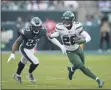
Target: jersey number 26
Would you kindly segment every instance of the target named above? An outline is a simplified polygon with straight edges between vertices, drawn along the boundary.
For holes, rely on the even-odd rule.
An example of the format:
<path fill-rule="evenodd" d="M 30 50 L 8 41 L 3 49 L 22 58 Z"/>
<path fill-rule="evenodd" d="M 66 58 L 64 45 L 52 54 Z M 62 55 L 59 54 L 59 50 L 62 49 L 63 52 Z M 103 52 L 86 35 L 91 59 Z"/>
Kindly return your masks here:
<path fill-rule="evenodd" d="M 69 45 L 74 45 L 75 43 L 75 39 L 76 35 L 72 35 L 74 36 L 63 36 L 63 39 L 62 37 L 64 45 L 71 46 Z"/>

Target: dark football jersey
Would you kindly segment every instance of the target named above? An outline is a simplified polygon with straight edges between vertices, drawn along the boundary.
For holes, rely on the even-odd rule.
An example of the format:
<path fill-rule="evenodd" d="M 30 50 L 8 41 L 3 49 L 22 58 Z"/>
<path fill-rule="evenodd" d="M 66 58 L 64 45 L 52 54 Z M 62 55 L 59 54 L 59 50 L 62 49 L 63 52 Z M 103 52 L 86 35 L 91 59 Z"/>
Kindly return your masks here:
<path fill-rule="evenodd" d="M 33 34 L 30 28 L 30 26 L 26 26 L 28 27 L 24 27 L 21 31 L 22 32 L 20 32 L 22 37 L 23 37 L 22 47 L 29 49 L 33 49 L 34 47 L 40 39 L 44 36 L 46 36 L 46 29 L 43 25 L 42 27 L 38 34 Z"/>

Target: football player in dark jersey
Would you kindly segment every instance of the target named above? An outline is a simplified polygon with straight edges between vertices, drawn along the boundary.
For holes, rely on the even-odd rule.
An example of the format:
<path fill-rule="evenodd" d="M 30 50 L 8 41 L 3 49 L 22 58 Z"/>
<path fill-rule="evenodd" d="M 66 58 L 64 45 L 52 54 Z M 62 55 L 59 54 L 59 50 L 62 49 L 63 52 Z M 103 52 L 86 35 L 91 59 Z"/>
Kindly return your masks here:
<path fill-rule="evenodd" d="M 45 27 L 44 27 L 40 18 L 38 17 L 33 17 L 30 22 L 30 24 L 22 29 L 20 33 L 21 34 L 18 38 L 14 43 L 12 47 L 12 51 L 10 57 L 8 59 L 8 63 L 11 59 L 15 59 L 15 52 L 18 46 L 19 48 L 20 53 L 21 51 L 22 56 L 21 60 L 18 64 L 18 67 L 16 72 L 13 77 L 15 79 L 20 83 L 22 83 L 21 76 L 20 76 L 23 69 L 24 69 L 25 65 L 27 62 L 28 60 L 31 64 L 29 68 L 29 73 L 28 77 L 31 82 L 36 82 L 36 80 L 33 75 L 34 74 L 32 74 L 35 69 L 36 69 L 39 64 L 39 62 L 38 58 L 34 55 L 33 50 L 33 49 L 36 45 L 39 40 L 44 36 L 45 36 L 52 42 L 61 48 L 62 52 L 65 54 L 66 52 L 63 46 L 63 45 L 60 44 L 58 40 L 54 38 L 52 39 L 50 38 L 50 34 L 47 33 L 46 31 L 47 31 Z"/>

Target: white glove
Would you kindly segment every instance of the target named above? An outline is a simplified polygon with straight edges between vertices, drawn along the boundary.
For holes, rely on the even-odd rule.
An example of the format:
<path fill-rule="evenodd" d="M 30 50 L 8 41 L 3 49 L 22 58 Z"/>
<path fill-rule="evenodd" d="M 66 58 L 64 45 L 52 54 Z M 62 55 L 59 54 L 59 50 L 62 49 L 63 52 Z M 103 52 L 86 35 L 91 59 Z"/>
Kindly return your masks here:
<path fill-rule="evenodd" d="M 8 59 L 7 64 L 11 59 L 15 59 L 15 54 L 13 53 L 11 53 L 9 58 Z"/>
<path fill-rule="evenodd" d="M 67 55 L 65 47 L 62 45 L 61 48 L 63 54 L 66 55 Z"/>

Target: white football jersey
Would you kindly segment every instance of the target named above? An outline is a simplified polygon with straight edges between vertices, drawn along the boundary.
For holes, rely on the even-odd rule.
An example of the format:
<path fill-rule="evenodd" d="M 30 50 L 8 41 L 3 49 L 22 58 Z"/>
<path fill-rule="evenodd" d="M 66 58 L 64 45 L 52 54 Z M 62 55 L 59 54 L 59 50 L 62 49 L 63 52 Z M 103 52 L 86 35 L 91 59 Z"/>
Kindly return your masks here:
<path fill-rule="evenodd" d="M 72 51 L 76 50 L 79 46 L 79 44 L 75 43 L 75 40 L 74 40 L 77 35 L 78 37 L 83 30 L 83 25 L 82 24 L 78 22 L 74 22 L 72 27 L 69 31 L 62 23 L 58 23 L 56 26 L 56 32 L 58 32 L 61 37 L 63 44 L 66 49 L 67 50 Z"/>

